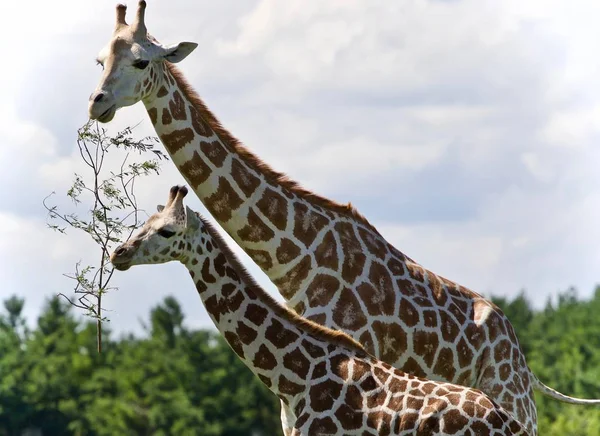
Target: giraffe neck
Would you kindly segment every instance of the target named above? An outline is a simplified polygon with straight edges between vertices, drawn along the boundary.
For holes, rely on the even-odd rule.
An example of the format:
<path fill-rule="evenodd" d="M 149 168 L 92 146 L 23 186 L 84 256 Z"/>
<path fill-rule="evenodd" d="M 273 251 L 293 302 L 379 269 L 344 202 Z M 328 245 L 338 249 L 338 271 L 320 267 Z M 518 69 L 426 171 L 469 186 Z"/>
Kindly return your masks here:
<path fill-rule="evenodd" d="M 269 389 L 277 395 L 290 407 L 294 407 L 303 397 L 310 385 L 307 381 L 315 366 L 329 356 L 330 352 L 363 355 L 364 351 L 360 345 L 344 334 L 329 330 L 304 319 L 277 303 L 246 273 L 239 261 L 214 228 L 207 223 L 186 246 L 182 259 L 195 283 L 198 292 L 214 324 L 235 352 Z"/>
<path fill-rule="evenodd" d="M 155 92 L 144 103 L 157 133 L 180 172 L 209 211 L 224 229 L 275 283 L 285 299 L 290 301 L 306 282 L 312 281 L 317 272 L 312 266 L 324 264 L 334 271 L 341 270 L 343 262 L 336 250 L 331 248 L 336 242 L 334 234 L 348 232 L 339 220 L 364 222 L 363 227 L 372 228 L 348 206 L 341 206 L 303 190 L 260 161 L 224 129 L 176 69 L 171 64 L 164 64 Z"/>

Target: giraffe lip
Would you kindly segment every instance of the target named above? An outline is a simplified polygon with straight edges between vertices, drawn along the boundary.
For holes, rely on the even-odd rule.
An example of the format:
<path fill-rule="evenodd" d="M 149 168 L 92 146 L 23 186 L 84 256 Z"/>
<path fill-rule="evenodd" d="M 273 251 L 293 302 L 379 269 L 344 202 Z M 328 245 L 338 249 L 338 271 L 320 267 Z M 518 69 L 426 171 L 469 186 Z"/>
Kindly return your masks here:
<path fill-rule="evenodd" d="M 131 266 L 131 265 L 128 261 L 124 261 L 120 262 L 113 259 L 111 262 L 114 268 L 119 271 L 124 271 L 128 270 Z"/>
<path fill-rule="evenodd" d="M 100 122 L 105 123 L 111 121 L 114 116 L 115 112 L 116 112 L 115 105 L 112 105 L 105 111 L 99 115 L 96 119 Z"/>

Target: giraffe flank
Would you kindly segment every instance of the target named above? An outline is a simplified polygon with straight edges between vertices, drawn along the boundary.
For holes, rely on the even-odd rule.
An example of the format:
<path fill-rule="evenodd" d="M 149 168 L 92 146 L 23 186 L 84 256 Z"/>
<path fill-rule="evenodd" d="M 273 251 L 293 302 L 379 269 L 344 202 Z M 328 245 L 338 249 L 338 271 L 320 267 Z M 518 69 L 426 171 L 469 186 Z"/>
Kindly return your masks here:
<path fill-rule="evenodd" d="M 182 61 L 197 45 L 187 42 L 165 47 L 148 34 L 144 21 L 145 2 L 141 1 L 131 27 L 125 23 L 125 6 L 118 6 L 116 27 L 110 42 L 97 59 L 105 67 L 99 85 L 90 98 L 89 117 L 104 122 L 110 121 L 118 108 L 143 101 L 157 133 L 177 167 L 196 194 L 223 228 L 259 266 L 276 285 L 289 306 L 298 313 L 322 325 L 347 332 L 376 357 L 414 375 L 479 388 L 524 423 L 532 434 L 536 434 L 537 418 L 533 392 L 534 388 L 551 397 L 576 404 L 600 404 L 600 400 L 581 400 L 566 396 L 543 385 L 529 369 L 512 326 L 500 309 L 476 293 L 425 269 L 388 243 L 368 221 L 349 206 L 338 204 L 305 190 L 258 159 L 222 126 L 172 63 Z"/>
<path fill-rule="evenodd" d="M 198 214 L 182 204 L 188 188 L 175 186 L 170 191 L 167 205 L 158 207 L 159 212 L 153 215 L 138 234 L 114 251 L 111 260 L 116 269 L 125 270 L 133 265 L 162 263 L 178 260 L 185 264 L 196 285 L 197 290 L 214 323 L 235 352 L 263 383 L 285 403 L 291 412 L 291 435 L 408 435 L 421 434 L 502 435 L 527 434 L 525 428 L 506 411 L 479 390 L 442 382 L 435 382 L 409 375 L 369 355 L 362 346 L 345 334 L 323 327 L 300 316 L 276 302 L 252 279 L 215 229 Z"/>

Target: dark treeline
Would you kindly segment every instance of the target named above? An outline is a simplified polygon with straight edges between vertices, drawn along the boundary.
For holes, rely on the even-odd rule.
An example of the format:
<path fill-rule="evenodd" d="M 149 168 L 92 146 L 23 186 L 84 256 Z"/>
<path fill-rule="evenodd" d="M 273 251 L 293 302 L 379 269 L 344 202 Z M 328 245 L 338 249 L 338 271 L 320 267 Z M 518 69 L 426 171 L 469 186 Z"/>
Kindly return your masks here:
<path fill-rule="evenodd" d="M 21 314 L 25 301 L 17 296 L 4 301 L 0 317 L 0 435 L 20 435 L 41 430 L 43 435 L 105 435 L 126 434 L 149 435 L 280 435 L 279 402 L 242 364 L 215 331 L 186 329 L 181 308 L 175 298 L 169 297 L 151 311 L 145 339 L 129 336 L 117 338 L 107 332 L 102 355 L 97 354 L 95 324 L 78 321 L 68 305 L 56 298 L 49 299 L 32 332 L 28 330 Z M 600 395 L 600 287 L 591 300 L 581 301 L 573 290 L 561 294 L 556 304 L 548 304 L 542 311 L 534 311 L 523 294 L 513 300 L 495 299 L 513 322 L 528 358 L 529 365 L 542 381 L 566 394 L 591 398 Z M 537 396 L 540 418 L 540 435 L 600 435 L 600 407 L 569 405 Z"/>

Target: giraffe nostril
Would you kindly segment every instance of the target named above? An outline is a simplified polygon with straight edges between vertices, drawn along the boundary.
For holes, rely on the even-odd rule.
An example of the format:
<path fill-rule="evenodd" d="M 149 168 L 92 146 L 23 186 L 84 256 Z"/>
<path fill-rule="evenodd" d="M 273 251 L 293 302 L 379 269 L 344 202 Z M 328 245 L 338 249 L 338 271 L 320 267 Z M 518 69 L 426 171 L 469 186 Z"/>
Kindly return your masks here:
<path fill-rule="evenodd" d="M 125 253 L 126 249 L 122 247 L 120 247 L 116 249 L 114 253 L 117 256 L 119 256 Z"/>
<path fill-rule="evenodd" d="M 104 95 L 105 94 L 101 92 L 99 93 L 95 96 L 93 101 L 96 103 L 101 101 L 103 99 Z"/>

